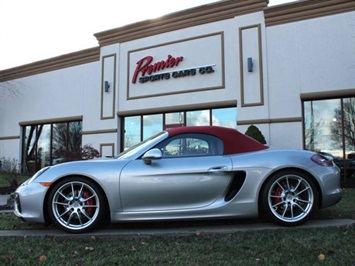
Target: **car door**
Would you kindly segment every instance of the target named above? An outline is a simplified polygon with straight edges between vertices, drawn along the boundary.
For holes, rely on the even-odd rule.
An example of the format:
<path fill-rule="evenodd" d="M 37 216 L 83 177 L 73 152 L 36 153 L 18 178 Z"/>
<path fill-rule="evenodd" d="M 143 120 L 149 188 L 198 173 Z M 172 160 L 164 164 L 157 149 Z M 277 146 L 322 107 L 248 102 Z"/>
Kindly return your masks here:
<path fill-rule="evenodd" d="M 158 160 L 153 160 L 149 165 L 142 159 L 132 160 L 122 171 L 120 179 L 120 192 L 123 211 L 150 211 L 181 210 L 201 208 L 211 204 L 220 198 L 231 180 L 232 175 L 231 171 L 232 165 L 230 158 L 223 155 L 223 148 L 217 147 L 220 140 L 210 136 L 192 134 L 187 134 L 166 141 L 157 147 L 162 153 L 162 158 Z"/>

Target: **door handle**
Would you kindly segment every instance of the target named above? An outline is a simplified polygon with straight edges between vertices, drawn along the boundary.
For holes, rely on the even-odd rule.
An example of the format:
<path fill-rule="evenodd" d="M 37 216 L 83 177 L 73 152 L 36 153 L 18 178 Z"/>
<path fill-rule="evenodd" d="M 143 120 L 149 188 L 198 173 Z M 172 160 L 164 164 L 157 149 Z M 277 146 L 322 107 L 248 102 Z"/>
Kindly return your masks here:
<path fill-rule="evenodd" d="M 218 173 L 228 171 L 228 167 L 226 166 L 215 166 L 217 167 L 212 167 L 208 169 L 208 172 L 211 173 Z"/>

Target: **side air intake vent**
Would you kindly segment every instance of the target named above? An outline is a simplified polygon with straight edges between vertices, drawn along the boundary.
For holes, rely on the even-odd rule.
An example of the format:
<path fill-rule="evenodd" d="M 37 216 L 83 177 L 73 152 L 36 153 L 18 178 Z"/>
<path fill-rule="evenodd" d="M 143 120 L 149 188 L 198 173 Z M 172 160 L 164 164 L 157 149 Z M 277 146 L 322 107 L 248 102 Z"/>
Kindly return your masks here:
<path fill-rule="evenodd" d="M 247 174 L 243 171 L 239 171 L 241 172 L 236 172 L 230 185 L 227 193 L 225 197 L 225 201 L 229 201 L 238 193 L 245 181 L 246 175 Z"/>

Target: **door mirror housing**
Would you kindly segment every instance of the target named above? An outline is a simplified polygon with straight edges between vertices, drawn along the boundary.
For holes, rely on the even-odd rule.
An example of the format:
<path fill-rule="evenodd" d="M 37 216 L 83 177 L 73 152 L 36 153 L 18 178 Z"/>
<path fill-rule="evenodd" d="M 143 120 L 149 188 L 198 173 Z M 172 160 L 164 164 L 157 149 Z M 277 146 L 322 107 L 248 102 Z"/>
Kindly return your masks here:
<path fill-rule="evenodd" d="M 158 160 L 162 158 L 162 153 L 160 149 L 156 148 L 155 148 L 148 151 L 144 154 L 142 158 L 147 165 L 150 165 L 152 162 L 152 160 Z"/>

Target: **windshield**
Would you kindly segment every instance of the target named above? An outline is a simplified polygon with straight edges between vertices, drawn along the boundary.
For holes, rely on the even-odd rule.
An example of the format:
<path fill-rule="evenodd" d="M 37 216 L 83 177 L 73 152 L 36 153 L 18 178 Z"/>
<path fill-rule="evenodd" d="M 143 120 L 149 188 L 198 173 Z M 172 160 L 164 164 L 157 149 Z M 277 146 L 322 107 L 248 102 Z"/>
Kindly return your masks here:
<path fill-rule="evenodd" d="M 167 132 L 165 132 L 163 131 L 146 139 L 143 141 L 127 149 L 118 155 L 118 158 L 121 159 L 125 159 L 133 155 L 141 149 L 150 145 L 153 140 Z"/>

